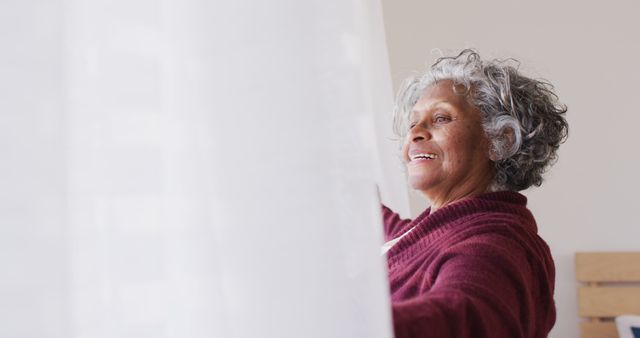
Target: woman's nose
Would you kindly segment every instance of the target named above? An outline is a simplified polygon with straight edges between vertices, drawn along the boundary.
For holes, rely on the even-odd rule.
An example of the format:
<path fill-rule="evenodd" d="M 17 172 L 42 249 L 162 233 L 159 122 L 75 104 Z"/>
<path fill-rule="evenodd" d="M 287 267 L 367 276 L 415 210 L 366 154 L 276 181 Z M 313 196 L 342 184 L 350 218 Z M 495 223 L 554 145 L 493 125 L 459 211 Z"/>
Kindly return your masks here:
<path fill-rule="evenodd" d="M 415 125 L 410 131 L 410 140 L 413 142 L 418 142 L 423 140 L 427 140 L 431 138 L 431 135 L 428 129 L 421 125 Z"/>

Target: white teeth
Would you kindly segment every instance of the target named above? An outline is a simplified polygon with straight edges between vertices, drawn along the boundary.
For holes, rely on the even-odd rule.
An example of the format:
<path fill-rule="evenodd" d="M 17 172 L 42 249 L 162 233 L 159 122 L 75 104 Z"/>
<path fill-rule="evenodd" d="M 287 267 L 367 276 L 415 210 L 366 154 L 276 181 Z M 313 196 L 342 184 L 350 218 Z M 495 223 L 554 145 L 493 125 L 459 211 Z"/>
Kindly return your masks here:
<path fill-rule="evenodd" d="M 433 154 L 428 154 L 424 153 L 426 154 L 416 154 L 411 157 L 411 160 L 422 159 L 433 159 L 437 158 L 437 155 Z"/>

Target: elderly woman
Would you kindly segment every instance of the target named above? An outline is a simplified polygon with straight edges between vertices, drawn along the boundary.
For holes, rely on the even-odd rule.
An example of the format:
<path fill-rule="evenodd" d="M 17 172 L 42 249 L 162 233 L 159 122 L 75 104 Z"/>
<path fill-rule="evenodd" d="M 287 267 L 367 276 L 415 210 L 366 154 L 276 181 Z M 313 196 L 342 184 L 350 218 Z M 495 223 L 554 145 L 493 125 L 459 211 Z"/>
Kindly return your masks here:
<path fill-rule="evenodd" d="M 556 151 L 567 135 L 566 107 L 559 104 L 550 84 L 524 76 L 507 61 L 484 61 L 473 50 L 464 50 L 458 56 L 440 58 L 426 74 L 410 81 L 400 92 L 396 112 L 396 129 L 404 139 L 402 152 L 410 184 L 430 200 L 431 206 L 414 220 L 404 220 L 387 208 L 383 208 L 388 264 L 396 338 L 413 337 L 489 337 L 493 338 L 546 337 L 555 322 L 554 289 L 554 265 L 548 246 L 538 235 L 535 219 L 526 206 L 526 197 L 517 192 L 542 183 L 542 173 L 556 160 Z"/>

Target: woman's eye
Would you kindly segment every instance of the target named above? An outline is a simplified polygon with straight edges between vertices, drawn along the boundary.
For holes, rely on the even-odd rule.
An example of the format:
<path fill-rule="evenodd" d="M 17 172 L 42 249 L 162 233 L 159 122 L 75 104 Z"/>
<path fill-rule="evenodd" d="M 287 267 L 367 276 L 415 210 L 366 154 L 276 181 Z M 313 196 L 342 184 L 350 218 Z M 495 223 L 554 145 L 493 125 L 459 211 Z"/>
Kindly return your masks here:
<path fill-rule="evenodd" d="M 434 117 L 434 122 L 437 123 L 445 123 L 451 120 L 449 119 L 451 118 L 444 116 L 440 116 L 442 115 Z"/>

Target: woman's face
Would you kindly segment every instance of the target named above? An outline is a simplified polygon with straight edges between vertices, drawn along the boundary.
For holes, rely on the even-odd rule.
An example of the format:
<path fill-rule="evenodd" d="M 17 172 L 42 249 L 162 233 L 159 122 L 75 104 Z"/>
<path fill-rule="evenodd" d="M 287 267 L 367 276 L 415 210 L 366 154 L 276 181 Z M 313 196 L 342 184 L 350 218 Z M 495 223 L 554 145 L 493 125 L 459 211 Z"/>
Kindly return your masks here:
<path fill-rule="evenodd" d="M 432 202 L 432 208 L 437 208 L 446 204 L 467 196 L 487 191 L 494 174 L 493 164 L 489 157 L 489 146 L 481 124 L 481 112 L 465 100 L 465 96 L 454 93 L 452 81 L 442 81 L 427 88 L 410 113 L 409 121 L 410 128 L 403 145 L 403 155 L 407 168 L 409 182 L 413 188 L 422 192 Z"/>

